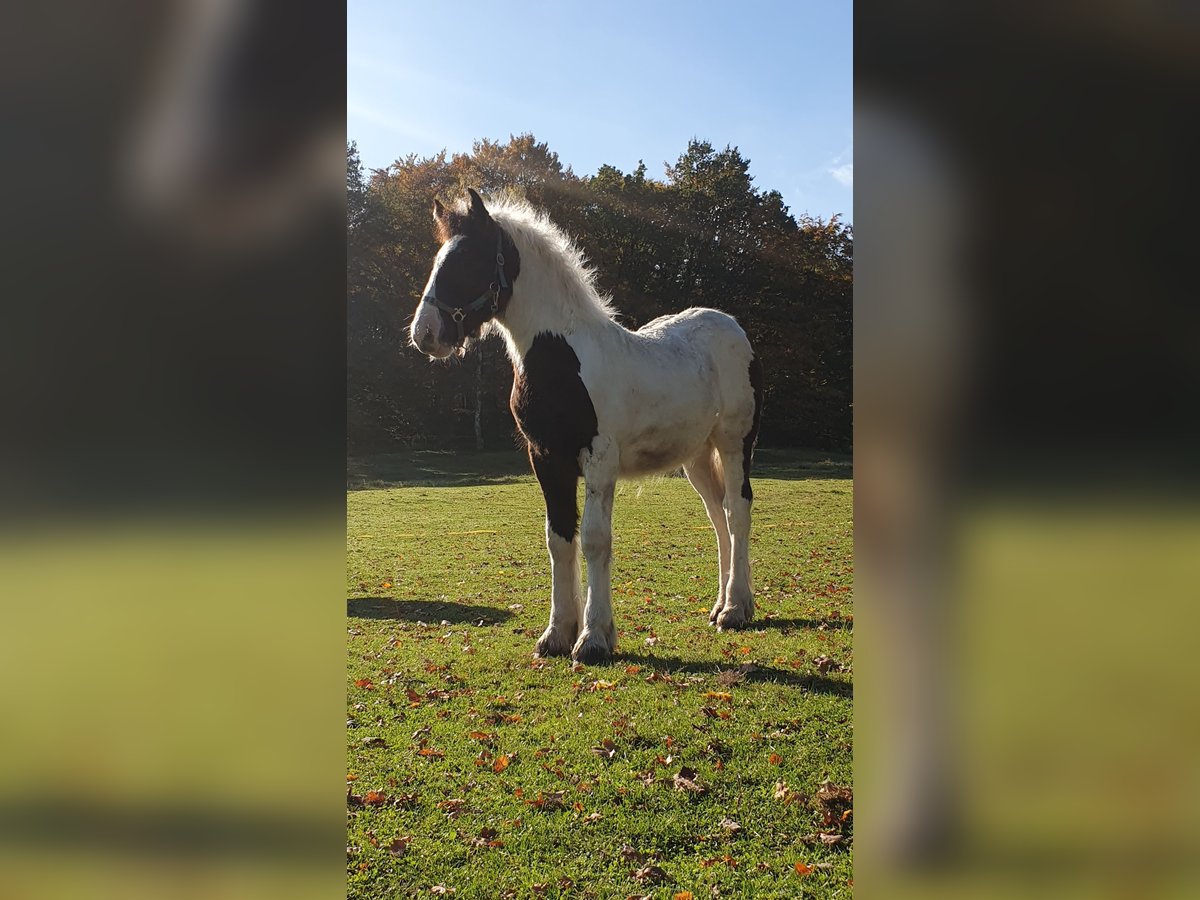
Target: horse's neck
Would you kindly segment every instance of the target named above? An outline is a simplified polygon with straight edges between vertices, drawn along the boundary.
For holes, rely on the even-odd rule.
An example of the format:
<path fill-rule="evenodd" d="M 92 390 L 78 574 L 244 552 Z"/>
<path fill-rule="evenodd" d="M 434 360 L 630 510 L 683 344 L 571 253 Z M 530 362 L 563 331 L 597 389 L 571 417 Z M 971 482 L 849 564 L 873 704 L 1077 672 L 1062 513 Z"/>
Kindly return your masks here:
<path fill-rule="evenodd" d="M 557 276 L 523 270 L 514 285 L 514 293 L 499 324 L 507 343 L 510 356 L 515 363 L 522 360 L 539 333 L 557 334 L 575 340 L 601 340 L 610 331 L 620 331 L 620 326 L 597 309 L 585 286 Z"/>

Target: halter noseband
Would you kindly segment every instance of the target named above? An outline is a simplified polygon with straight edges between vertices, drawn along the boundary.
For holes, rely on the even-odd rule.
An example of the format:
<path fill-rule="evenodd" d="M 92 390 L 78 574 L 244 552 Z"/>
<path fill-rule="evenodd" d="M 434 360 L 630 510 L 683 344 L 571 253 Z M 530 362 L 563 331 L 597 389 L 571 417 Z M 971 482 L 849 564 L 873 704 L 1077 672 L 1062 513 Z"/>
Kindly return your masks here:
<path fill-rule="evenodd" d="M 428 293 L 422 297 L 422 303 L 429 303 L 437 309 L 450 315 L 457 327 L 457 337 L 455 346 L 461 346 L 465 339 L 464 320 L 468 315 L 484 308 L 490 304 L 490 310 L 493 317 L 499 310 L 499 303 L 502 290 L 509 289 L 510 285 L 505 275 L 505 258 L 502 252 L 504 233 L 497 225 L 498 234 L 495 260 L 496 266 L 496 279 L 489 284 L 487 290 L 474 300 L 462 307 L 452 307 L 437 300 L 432 283 Z"/>

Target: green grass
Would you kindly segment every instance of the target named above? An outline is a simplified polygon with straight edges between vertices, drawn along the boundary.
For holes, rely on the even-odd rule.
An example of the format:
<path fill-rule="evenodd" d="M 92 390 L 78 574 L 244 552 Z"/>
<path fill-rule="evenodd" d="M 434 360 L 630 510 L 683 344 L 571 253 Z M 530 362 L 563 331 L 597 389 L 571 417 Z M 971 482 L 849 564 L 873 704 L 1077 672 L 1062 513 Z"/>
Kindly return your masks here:
<path fill-rule="evenodd" d="M 562 658 L 533 664 L 532 649 L 548 618 L 549 578 L 540 492 L 516 454 L 412 454 L 353 464 L 348 514 L 348 888 L 349 897 L 435 896 L 434 885 L 455 889 L 455 898 L 673 896 L 687 890 L 700 897 L 850 897 L 853 820 L 847 800 L 821 801 L 820 782 L 849 787 L 852 761 L 852 498 L 848 462 L 814 454 L 763 451 L 755 486 L 754 565 L 757 613 L 751 630 L 720 634 L 706 624 L 716 587 L 716 545 L 699 500 L 681 477 L 619 485 L 614 514 L 613 583 L 619 653 L 612 663 L 581 668 Z M 704 792 L 676 789 L 673 778 L 686 766 Z M 666 880 L 637 879 L 642 866 L 657 866 Z M 842 835 L 827 846 L 816 835 Z M 814 867 L 801 876 L 795 863 Z"/>

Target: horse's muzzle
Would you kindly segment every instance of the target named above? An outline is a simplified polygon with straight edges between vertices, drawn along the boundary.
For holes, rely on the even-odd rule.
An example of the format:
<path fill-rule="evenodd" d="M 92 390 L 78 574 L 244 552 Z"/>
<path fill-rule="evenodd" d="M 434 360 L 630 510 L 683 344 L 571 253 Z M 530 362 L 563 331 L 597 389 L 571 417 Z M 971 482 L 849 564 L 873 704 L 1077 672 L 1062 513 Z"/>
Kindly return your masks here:
<path fill-rule="evenodd" d="M 420 336 L 419 340 L 414 340 L 414 345 L 425 355 L 435 359 L 444 359 L 448 357 L 453 353 L 455 348 L 449 345 L 444 345 L 440 343 L 435 335 L 429 332 L 425 332 Z"/>

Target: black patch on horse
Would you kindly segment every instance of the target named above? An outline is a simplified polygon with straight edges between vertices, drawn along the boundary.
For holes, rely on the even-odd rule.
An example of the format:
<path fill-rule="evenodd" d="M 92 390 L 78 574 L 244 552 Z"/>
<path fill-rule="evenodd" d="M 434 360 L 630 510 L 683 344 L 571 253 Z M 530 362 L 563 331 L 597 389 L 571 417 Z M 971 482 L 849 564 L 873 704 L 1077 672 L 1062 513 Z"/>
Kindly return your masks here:
<path fill-rule="evenodd" d="M 434 215 L 438 239 L 444 244 L 454 237 L 462 238 L 447 256 L 434 281 L 434 296 L 449 306 L 463 308 L 477 299 L 496 281 L 497 269 L 496 253 L 498 248 L 504 258 L 503 270 L 510 286 L 499 291 L 497 316 L 502 319 L 512 295 L 512 287 L 520 273 L 520 255 L 512 239 L 488 213 L 477 193 L 470 189 L 470 205 L 467 212 L 445 207 L 435 200 Z M 489 306 L 467 314 L 463 322 L 464 335 L 476 338 L 482 326 L 494 316 Z M 457 343 L 457 328 L 446 314 L 441 313 L 442 331 L 439 339 L 446 344 Z"/>
<path fill-rule="evenodd" d="M 753 493 L 749 477 L 753 452 L 760 425 L 764 391 L 762 366 L 758 358 L 752 356 L 749 366 L 749 378 L 754 397 L 754 410 L 751 428 L 744 439 L 743 448 L 743 482 L 741 492 L 742 496 L 748 501 L 752 501 Z"/>
<path fill-rule="evenodd" d="M 526 441 L 532 467 L 543 491 L 551 531 L 569 541 L 574 539 L 578 523 L 577 486 L 581 471 L 579 461 L 580 451 L 590 446 L 599 429 L 593 404 L 580 376 L 580 361 L 569 343 L 560 335 L 543 332 L 536 336 L 523 360 L 523 371 L 515 371 L 510 407 L 519 429 Z"/>

